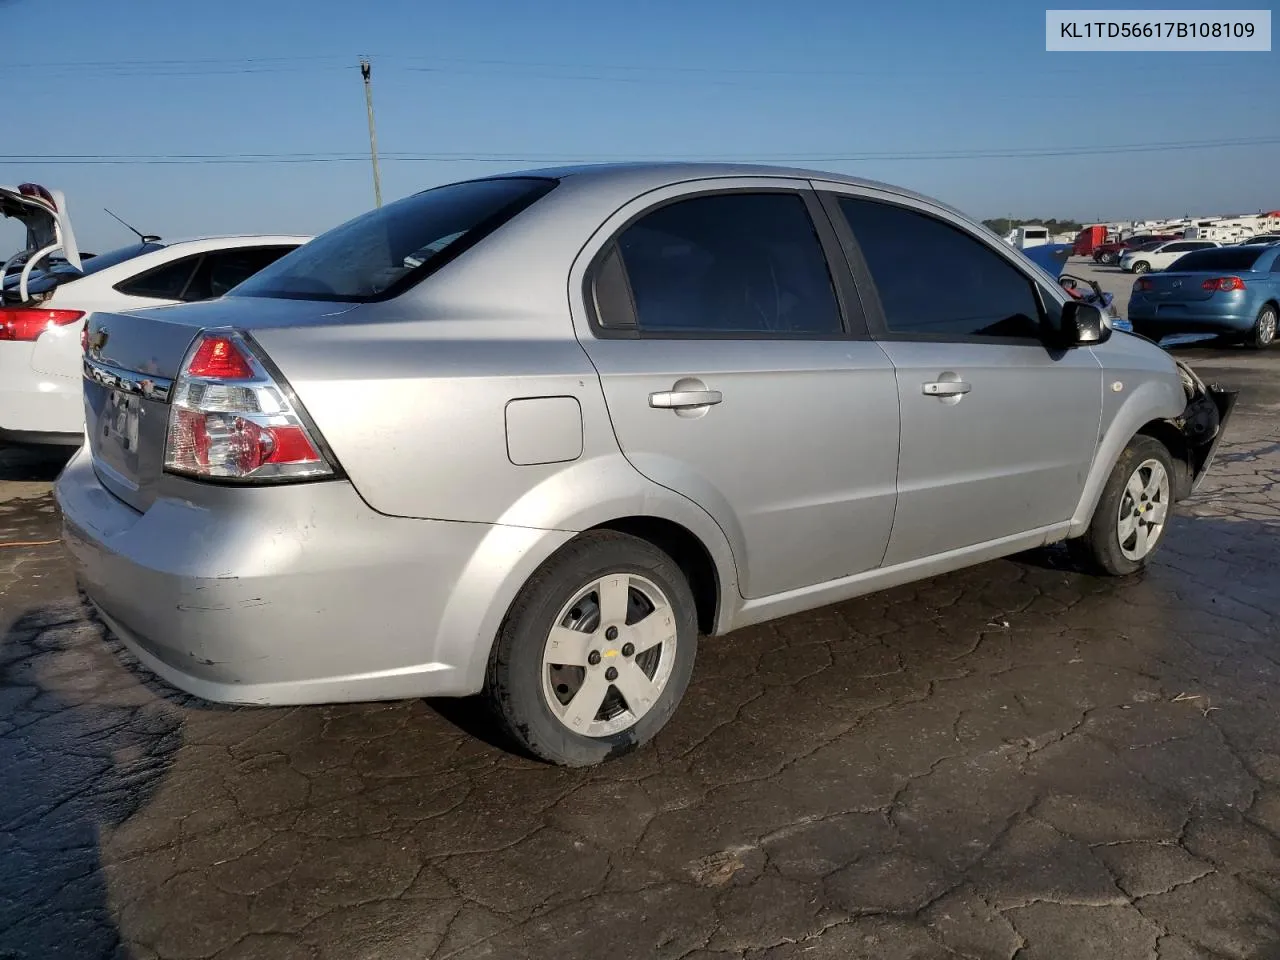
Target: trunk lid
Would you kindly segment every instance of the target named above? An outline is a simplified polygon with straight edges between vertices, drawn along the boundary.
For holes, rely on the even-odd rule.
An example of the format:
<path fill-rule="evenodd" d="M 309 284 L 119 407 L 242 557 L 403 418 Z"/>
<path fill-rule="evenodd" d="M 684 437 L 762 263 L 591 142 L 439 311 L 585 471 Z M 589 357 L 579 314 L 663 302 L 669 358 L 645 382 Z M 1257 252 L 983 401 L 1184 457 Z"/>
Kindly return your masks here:
<path fill-rule="evenodd" d="M 48 189 L 38 184 L 24 183 L 17 186 L 0 185 L 0 215 L 17 220 L 26 227 L 25 248 L 5 259 L 0 275 L 0 283 L 12 272 L 17 273 L 20 266 L 40 254 L 46 256 L 57 251 L 76 271 L 82 268 L 81 260 L 70 218 L 65 197 L 61 191 Z"/>
<path fill-rule="evenodd" d="M 1203 289 L 1202 282 L 1217 274 L 1180 272 L 1151 272 L 1143 278 L 1152 285 L 1145 293 L 1148 298 L 1159 303 L 1188 303 L 1206 300 L 1213 296 L 1213 292 Z"/>
<path fill-rule="evenodd" d="M 202 329 L 232 326 L 244 331 L 329 321 L 355 308 L 356 304 L 247 298 L 231 298 L 200 303 L 176 305 L 122 313 L 92 313 L 85 329 L 84 392 L 86 438 L 99 479 L 116 497 L 142 513 L 154 502 L 163 473 L 171 391 L 190 345 Z"/>

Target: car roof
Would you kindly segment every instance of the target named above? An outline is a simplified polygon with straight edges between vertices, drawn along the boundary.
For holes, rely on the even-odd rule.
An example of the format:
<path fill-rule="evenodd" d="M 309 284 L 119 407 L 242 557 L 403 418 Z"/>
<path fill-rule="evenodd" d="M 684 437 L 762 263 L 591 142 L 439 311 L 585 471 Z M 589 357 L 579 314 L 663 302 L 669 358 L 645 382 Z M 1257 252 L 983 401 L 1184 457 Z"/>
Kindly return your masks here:
<path fill-rule="evenodd" d="M 825 181 L 883 191 L 926 203 L 949 211 L 967 220 L 972 219 L 969 215 L 935 198 L 892 184 L 824 170 L 786 166 L 723 162 L 643 161 L 569 165 L 512 171 L 473 179 L 481 180 L 535 177 L 563 180 L 573 179 L 579 189 L 597 187 L 603 192 L 634 192 L 636 196 L 646 191 L 702 179 L 760 177 Z"/>

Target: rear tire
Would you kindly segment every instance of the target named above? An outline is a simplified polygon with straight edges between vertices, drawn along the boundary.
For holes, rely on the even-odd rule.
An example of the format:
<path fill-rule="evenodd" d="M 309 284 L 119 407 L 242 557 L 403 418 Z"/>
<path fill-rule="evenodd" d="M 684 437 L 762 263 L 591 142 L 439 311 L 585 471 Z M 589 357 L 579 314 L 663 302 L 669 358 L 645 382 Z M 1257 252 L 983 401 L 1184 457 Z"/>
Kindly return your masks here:
<path fill-rule="evenodd" d="M 557 765 L 583 767 L 621 756 L 649 741 L 670 720 L 688 685 L 694 664 L 698 631 L 695 600 L 685 575 L 668 555 L 643 539 L 609 531 L 591 531 L 570 542 L 536 571 L 519 593 L 500 629 L 488 665 L 485 694 L 511 740 L 534 756 Z"/>
<path fill-rule="evenodd" d="M 1259 312 L 1249 336 L 1245 341 L 1248 346 L 1254 349 L 1265 349 L 1269 347 L 1275 342 L 1277 333 L 1277 311 L 1275 306 L 1267 303 Z"/>
<path fill-rule="evenodd" d="M 1067 543 L 1076 560 L 1092 572 L 1113 576 L 1127 576 L 1145 569 L 1164 537 L 1173 510 L 1174 468 L 1169 451 L 1158 440 L 1138 434 L 1126 446 L 1109 476 L 1086 534 Z"/>

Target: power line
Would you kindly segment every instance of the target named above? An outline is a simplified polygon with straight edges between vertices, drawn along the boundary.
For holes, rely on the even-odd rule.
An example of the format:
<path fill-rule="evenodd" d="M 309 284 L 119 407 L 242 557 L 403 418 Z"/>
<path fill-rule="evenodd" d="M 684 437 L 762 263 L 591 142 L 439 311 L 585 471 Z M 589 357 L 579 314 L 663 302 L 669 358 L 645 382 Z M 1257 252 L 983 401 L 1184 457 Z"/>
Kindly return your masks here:
<path fill-rule="evenodd" d="M 379 152 L 381 159 L 405 162 L 594 163 L 643 160 L 665 161 L 766 162 L 800 162 L 939 161 L 990 159 L 1033 159 L 1280 145 L 1280 136 L 1267 137 L 1174 141 L 1083 146 L 982 148 L 944 151 L 842 151 L 734 154 L 555 154 L 531 152 Z M 256 164 L 339 163 L 368 160 L 368 154 L 337 152 L 297 152 L 293 153 L 156 154 L 20 154 L 0 155 L 0 163 L 77 164 Z"/>

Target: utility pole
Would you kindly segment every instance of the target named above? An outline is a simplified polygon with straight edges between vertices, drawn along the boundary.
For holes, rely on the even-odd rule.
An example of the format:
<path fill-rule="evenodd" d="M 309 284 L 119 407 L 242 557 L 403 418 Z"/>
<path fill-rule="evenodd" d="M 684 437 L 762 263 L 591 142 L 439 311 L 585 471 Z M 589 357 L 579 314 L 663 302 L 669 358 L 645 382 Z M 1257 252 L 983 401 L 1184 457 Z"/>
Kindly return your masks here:
<path fill-rule="evenodd" d="M 380 208 L 382 203 L 379 166 L 374 115 L 372 98 L 371 77 L 371 62 L 366 58 L 361 58 L 360 67 L 365 93 L 368 121 L 374 187 L 376 206 Z"/>

